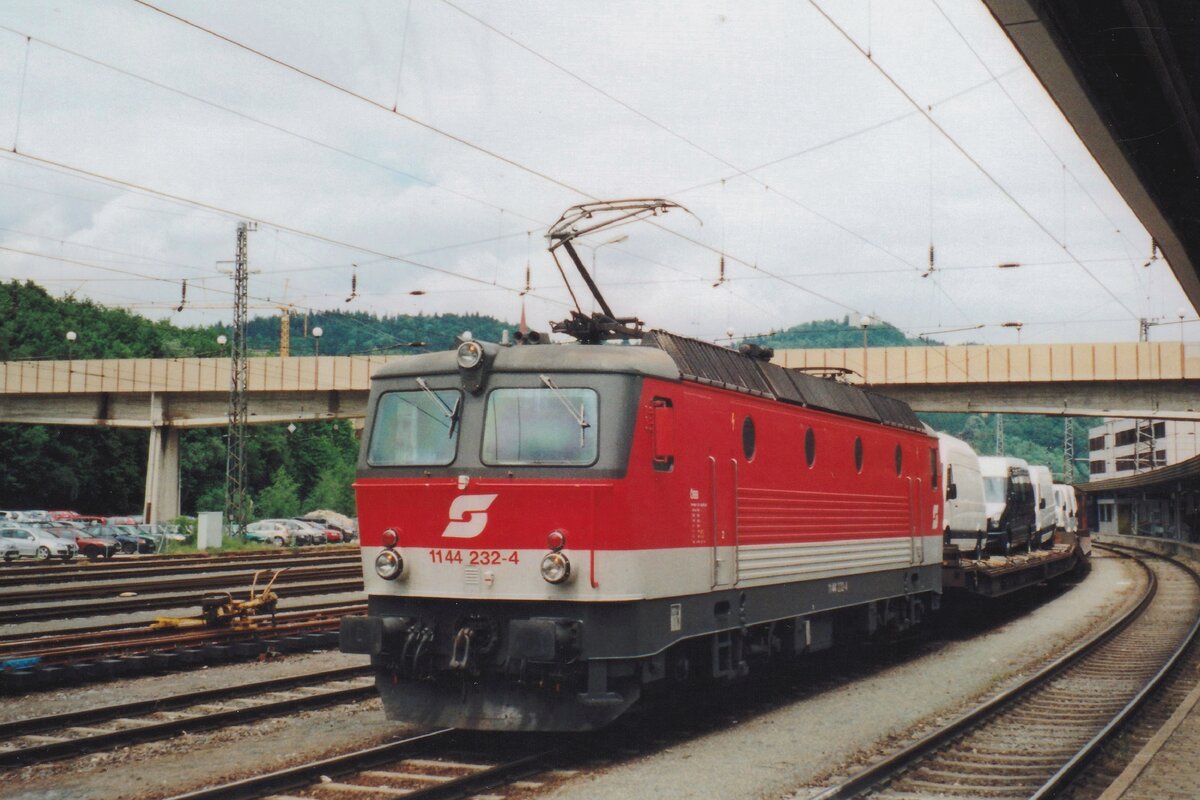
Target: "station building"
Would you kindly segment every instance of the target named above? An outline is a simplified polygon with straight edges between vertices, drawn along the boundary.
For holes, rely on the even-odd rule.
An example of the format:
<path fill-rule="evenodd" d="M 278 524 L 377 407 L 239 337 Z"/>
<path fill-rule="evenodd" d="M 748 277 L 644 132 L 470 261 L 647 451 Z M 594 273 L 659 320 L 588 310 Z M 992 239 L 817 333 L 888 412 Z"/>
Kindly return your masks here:
<path fill-rule="evenodd" d="M 1170 465 L 1135 473 L 1130 471 L 1120 477 L 1096 479 L 1076 487 L 1083 495 L 1087 526 L 1093 534 L 1109 534 L 1151 536 L 1189 542 L 1200 542 L 1200 456 L 1194 456 Z"/>
<path fill-rule="evenodd" d="M 1120 418 L 1105 420 L 1103 424 L 1089 429 L 1089 468 L 1093 480 L 1130 476 L 1180 463 L 1200 454 L 1200 423 L 1189 421 Z"/>

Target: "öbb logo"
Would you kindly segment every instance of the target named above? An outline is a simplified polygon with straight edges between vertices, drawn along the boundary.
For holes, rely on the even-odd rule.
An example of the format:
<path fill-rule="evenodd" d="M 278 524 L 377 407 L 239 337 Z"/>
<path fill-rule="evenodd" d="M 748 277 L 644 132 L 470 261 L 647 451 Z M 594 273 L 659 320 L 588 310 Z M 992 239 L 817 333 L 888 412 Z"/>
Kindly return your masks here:
<path fill-rule="evenodd" d="M 450 521 L 442 533 L 442 537 L 459 538 L 474 538 L 483 532 L 487 524 L 488 518 L 486 511 L 496 498 L 496 494 L 484 495 L 461 495 L 455 498 L 450 507 L 449 512 Z"/>

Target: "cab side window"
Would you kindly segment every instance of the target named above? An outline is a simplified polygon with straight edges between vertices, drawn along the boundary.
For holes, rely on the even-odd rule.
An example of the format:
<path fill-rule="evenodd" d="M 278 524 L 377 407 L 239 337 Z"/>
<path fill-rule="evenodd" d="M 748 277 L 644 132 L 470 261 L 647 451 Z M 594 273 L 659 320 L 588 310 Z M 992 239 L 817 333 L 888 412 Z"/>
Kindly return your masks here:
<path fill-rule="evenodd" d="M 653 436 L 653 466 L 656 471 L 672 471 L 674 462 L 674 437 L 673 404 L 670 398 L 654 397 L 651 404 Z"/>

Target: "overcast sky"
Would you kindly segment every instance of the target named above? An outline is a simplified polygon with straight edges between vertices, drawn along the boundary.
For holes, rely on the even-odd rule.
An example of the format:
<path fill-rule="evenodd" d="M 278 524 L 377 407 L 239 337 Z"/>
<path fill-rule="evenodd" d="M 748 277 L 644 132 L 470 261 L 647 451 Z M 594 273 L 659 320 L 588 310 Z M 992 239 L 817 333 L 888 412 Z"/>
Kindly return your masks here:
<path fill-rule="evenodd" d="M 5 0 L 0 18 L 0 278 L 32 278 L 50 289 L 188 324 L 230 319 L 231 280 L 218 262 L 232 260 L 238 219 L 260 221 L 250 240 L 252 314 L 270 314 L 270 303 L 388 313 L 483 312 L 516 322 L 528 263 L 533 290 L 526 299 L 529 324 L 542 329 L 568 313 L 567 295 L 545 247 L 544 230 L 570 205 L 596 198 L 667 197 L 693 211 L 593 237 L 593 247 L 623 233 L 629 239 L 583 252 L 617 314 L 637 314 L 650 325 L 704 338 L 759 333 L 814 319 L 871 314 L 914 334 L 984 324 L 984 328 L 939 334 L 946 341 L 1016 342 L 1003 322 L 1022 321 L 1022 342 L 1133 340 L 1142 316 L 1175 323 L 1154 329 L 1152 339 L 1194 338 L 1196 325 L 1178 325 L 1177 308 L 1195 316 L 1163 260 L 1150 264 L 1151 242 L 979 0 L 830 0 L 764 3 L 382 1 L 378 2 L 152 2 L 195 26 L 130 0 Z M 188 305 L 176 313 L 185 277 Z M 346 303 L 356 271 L 359 297 Z"/>

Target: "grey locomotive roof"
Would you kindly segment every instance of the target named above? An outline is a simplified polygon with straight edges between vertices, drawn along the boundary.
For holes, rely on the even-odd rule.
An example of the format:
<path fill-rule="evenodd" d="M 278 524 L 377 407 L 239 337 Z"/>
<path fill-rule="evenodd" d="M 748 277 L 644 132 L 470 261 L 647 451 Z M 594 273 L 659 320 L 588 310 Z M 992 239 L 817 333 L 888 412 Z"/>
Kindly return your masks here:
<path fill-rule="evenodd" d="M 494 359 L 491 369 L 533 372 L 594 372 L 636 374 L 674 380 L 685 379 L 784 402 L 855 417 L 924 433 L 927 429 L 905 402 L 840 382 L 785 368 L 727 348 L 657 330 L 648 332 L 639 346 L 562 344 L 504 347 L 484 342 L 485 349 Z M 382 367 L 373 377 L 378 379 L 423 376 L 458 372 L 455 350 L 404 357 Z"/>
<path fill-rule="evenodd" d="M 553 344 L 504 347 L 486 344 L 489 353 L 496 353 L 491 368 L 498 370 L 556 372 L 598 372 L 636 374 L 675 380 L 680 379 L 680 370 L 668 354 L 658 348 L 643 346 Z M 421 376 L 443 373 L 457 373 L 456 352 L 452 350 L 405 357 L 386 364 L 373 375 L 375 379 Z"/>

